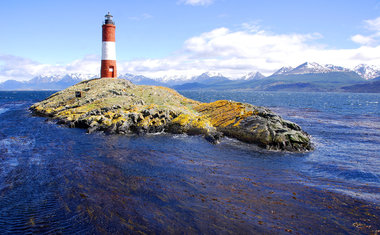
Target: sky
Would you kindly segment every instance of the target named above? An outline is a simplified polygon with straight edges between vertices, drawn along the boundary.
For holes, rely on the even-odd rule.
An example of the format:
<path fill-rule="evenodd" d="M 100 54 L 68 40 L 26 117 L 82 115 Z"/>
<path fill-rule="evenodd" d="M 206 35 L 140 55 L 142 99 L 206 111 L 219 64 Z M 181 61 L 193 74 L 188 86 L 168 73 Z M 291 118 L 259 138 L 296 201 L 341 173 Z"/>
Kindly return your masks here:
<path fill-rule="evenodd" d="M 284 66 L 297 66 L 307 61 L 323 64 L 332 64 L 352 68 L 359 64 L 380 65 L 380 0 L 207 0 L 112 0 L 104 1 L 68 0 L 62 1 L 40 0 L 0 0 L 0 11 L 2 18 L 0 22 L 0 82 L 11 79 L 20 81 L 27 80 L 39 75 L 63 74 L 70 73 L 99 74 L 101 54 L 101 27 L 105 14 L 110 10 L 116 25 L 116 45 L 118 74 L 128 73 L 156 78 L 192 77 L 208 71 L 222 74 L 228 77 L 237 78 L 251 72 L 258 72 L 269 75 Z"/>

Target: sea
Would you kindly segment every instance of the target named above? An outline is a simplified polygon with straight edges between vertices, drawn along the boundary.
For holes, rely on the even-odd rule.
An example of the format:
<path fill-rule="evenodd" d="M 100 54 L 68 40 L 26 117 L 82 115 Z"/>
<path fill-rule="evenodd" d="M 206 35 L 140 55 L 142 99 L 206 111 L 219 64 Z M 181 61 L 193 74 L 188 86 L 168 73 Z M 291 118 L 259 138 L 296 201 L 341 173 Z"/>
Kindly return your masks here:
<path fill-rule="evenodd" d="M 27 109 L 33 104 L 48 97 L 53 91 L 0 91 L 0 234 L 217 234 L 361 234 L 380 233 L 380 94 L 275 92 L 239 91 L 186 91 L 180 92 L 186 97 L 204 102 L 209 102 L 222 99 L 239 101 L 267 107 L 284 118 L 298 124 L 310 134 L 316 150 L 306 153 L 294 153 L 267 151 L 256 146 L 228 138 L 223 138 L 220 144 L 211 144 L 201 136 L 164 134 L 134 135 L 109 135 L 102 133 L 87 134 L 85 130 L 65 127 L 43 117 L 35 116 Z"/>

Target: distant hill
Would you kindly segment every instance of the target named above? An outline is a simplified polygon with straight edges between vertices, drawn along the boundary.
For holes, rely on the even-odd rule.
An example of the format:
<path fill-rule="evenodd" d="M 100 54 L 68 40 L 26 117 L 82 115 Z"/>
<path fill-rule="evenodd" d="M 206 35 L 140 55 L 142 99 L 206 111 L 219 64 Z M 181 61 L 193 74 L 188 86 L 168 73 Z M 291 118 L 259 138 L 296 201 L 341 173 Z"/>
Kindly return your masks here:
<path fill-rule="evenodd" d="M 237 89 L 245 89 L 267 91 L 341 91 L 341 87 L 362 83 L 366 81 L 354 72 L 326 72 L 322 73 L 291 74 L 285 74 L 273 75 L 265 78 L 254 80 L 231 80 L 209 84 L 205 83 L 200 83 L 196 85 L 189 83 L 184 84 L 180 86 L 175 86 L 172 88 L 179 90 L 206 89 L 218 90 Z"/>
<path fill-rule="evenodd" d="M 279 75 L 271 76 L 262 81 L 258 83 L 250 84 L 254 88 L 262 90 L 281 90 L 304 91 L 339 91 L 340 88 L 344 86 L 356 84 L 366 81 L 357 74 L 353 72 L 324 72 L 322 73 L 315 73 L 295 74 Z"/>
<path fill-rule="evenodd" d="M 354 85 L 350 86 L 342 87 L 343 90 L 348 92 L 365 93 L 380 93 L 380 77 L 371 82 Z"/>
<path fill-rule="evenodd" d="M 291 67 L 283 67 L 281 68 L 274 73 L 273 72 L 272 76 L 275 75 L 280 75 L 285 74 L 293 70 L 295 68 Z"/>
<path fill-rule="evenodd" d="M 86 74 L 69 74 L 65 75 L 43 76 L 37 76 L 28 81 L 19 82 L 21 81 L 8 80 L 0 84 L 0 90 L 61 90 L 73 85 L 83 80 L 91 79 L 95 77 L 94 75 Z"/>
<path fill-rule="evenodd" d="M 231 80 L 219 73 L 214 73 L 206 72 L 208 73 L 204 73 L 199 76 L 195 77 L 192 78 L 191 81 L 192 82 L 204 84 L 215 84 L 222 83 Z"/>
<path fill-rule="evenodd" d="M 267 76 L 265 76 L 259 72 L 252 72 L 250 73 L 249 73 L 246 75 L 242 77 L 241 76 L 241 80 L 256 80 L 265 78 Z"/>
<path fill-rule="evenodd" d="M 283 67 L 270 76 L 266 77 L 262 76 L 257 77 L 254 79 L 245 79 L 249 76 L 245 76 L 241 79 L 237 80 L 227 80 L 219 81 L 215 80 L 213 83 L 200 81 L 199 84 L 186 83 L 179 86 L 175 86 L 172 88 L 179 90 L 206 89 L 218 90 L 239 89 L 244 89 L 266 91 L 318 91 L 322 92 L 327 91 L 347 91 L 349 88 L 342 88 L 362 84 L 369 84 L 366 86 L 371 92 L 375 89 L 369 88 L 374 85 L 368 79 L 373 79 L 374 74 L 378 74 L 375 66 L 360 65 L 355 68 L 359 70 L 357 71 L 351 70 L 343 67 L 331 65 L 321 65 L 317 63 L 312 63 L 306 62 L 294 68 L 290 67 Z M 378 72 L 380 75 L 380 70 Z"/>
<path fill-rule="evenodd" d="M 123 74 L 118 76 L 118 78 L 126 79 L 131 81 L 132 82 L 137 85 L 149 85 L 162 86 L 166 86 L 166 84 L 162 82 L 140 75 L 127 74 L 129 73 L 123 75 Z"/>
<path fill-rule="evenodd" d="M 212 86 L 196 82 L 192 82 L 194 83 L 187 83 L 180 85 L 172 86 L 173 89 L 180 90 L 191 90 L 202 89 L 207 88 L 205 89 L 212 87 Z"/>
<path fill-rule="evenodd" d="M 354 69 L 354 71 L 360 75 L 362 77 L 367 80 L 373 79 L 380 76 L 380 67 L 371 65 L 373 66 L 362 64 L 357 66 Z"/>
<path fill-rule="evenodd" d="M 0 84 L 0 90 L 27 90 L 27 89 L 24 82 L 20 82 L 15 80 L 8 80 Z"/>
<path fill-rule="evenodd" d="M 118 78 L 129 80 L 138 85 L 151 85 L 171 87 L 178 90 L 189 90 L 206 89 L 219 90 L 232 89 L 239 90 L 243 89 L 269 91 L 336 91 L 369 92 L 380 92 L 374 87 L 378 83 L 373 83 L 380 78 L 380 67 L 361 64 L 352 69 L 342 67 L 329 64 L 323 65 L 313 62 L 306 62 L 296 67 L 283 67 L 267 77 L 257 71 L 249 73 L 239 78 L 232 79 L 215 72 L 209 72 L 203 73 L 199 76 L 189 77 L 178 75 L 159 78 L 150 78 L 142 75 L 124 74 L 119 74 Z M 81 81 L 91 79 L 99 76 L 92 74 L 67 74 L 65 75 L 37 76 L 28 81 L 19 82 L 21 81 L 10 80 L 0 83 L 0 90 L 62 90 Z M 355 89 L 354 85 L 358 85 Z"/>
<path fill-rule="evenodd" d="M 92 74 L 67 74 L 65 75 L 39 76 L 34 77 L 28 81 L 22 81 L 8 80 L 0 84 L 0 90 L 62 90 L 68 87 L 76 84 L 81 81 L 91 79 L 99 76 Z M 132 81 L 135 84 L 141 85 L 142 84 L 147 85 L 151 85 L 166 86 L 166 84 L 140 75 L 123 74 L 118 77 Z"/>

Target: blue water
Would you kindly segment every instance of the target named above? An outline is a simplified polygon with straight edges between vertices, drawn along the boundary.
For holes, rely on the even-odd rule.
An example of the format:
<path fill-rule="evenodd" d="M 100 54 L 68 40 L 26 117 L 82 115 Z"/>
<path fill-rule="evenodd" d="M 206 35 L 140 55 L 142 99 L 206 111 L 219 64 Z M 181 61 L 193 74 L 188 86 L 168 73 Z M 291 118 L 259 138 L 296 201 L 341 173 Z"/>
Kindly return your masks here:
<path fill-rule="evenodd" d="M 182 92 L 187 97 L 204 102 L 211 102 L 220 99 L 234 100 L 268 107 L 286 119 L 297 123 L 311 135 L 316 148 L 314 152 L 305 155 L 297 168 L 313 177 L 319 177 L 329 179 L 338 179 L 358 185 L 370 184 L 380 188 L 380 94 L 340 93 L 266 92 L 195 92 Z M 380 202 L 380 193 L 372 196 Z"/>
<path fill-rule="evenodd" d="M 235 234 L 264 233 L 287 234 L 291 232 L 306 234 L 347 233 L 370 233 L 380 228 L 380 94 L 317 93 L 239 92 L 190 92 L 182 92 L 187 97 L 206 102 L 222 99 L 234 100 L 268 107 L 285 118 L 295 122 L 311 135 L 316 151 L 300 154 L 268 152 L 255 146 L 226 138 L 218 145 L 212 145 L 199 136 L 174 135 L 168 134 L 137 136 L 106 135 L 101 133 L 86 134 L 85 130 L 66 128 L 44 118 L 34 116 L 27 110 L 30 105 L 49 96 L 53 92 L 0 92 L 0 234 L 29 233 L 65 233 L 69 234 L 118 233 L 186 233 Z"/>

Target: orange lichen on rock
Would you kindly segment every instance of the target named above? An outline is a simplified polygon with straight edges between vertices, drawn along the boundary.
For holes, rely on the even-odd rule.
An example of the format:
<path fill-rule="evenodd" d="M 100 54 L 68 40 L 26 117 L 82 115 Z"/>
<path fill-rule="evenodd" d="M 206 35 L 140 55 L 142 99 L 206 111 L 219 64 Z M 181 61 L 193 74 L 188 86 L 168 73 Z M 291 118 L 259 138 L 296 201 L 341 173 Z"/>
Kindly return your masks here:
<path fill-rule="evenodd" d="M 233 102 L 225 100 L 220 100 L 210 103 L 204 103 L 194 107 L 196 111 L 202 114 L 211 121 L 212 125 L 216 127 L 225 127 L 231 125 L 238 125 L 240 122 L 242 120 L 249 116 L 253 116 L 253 111 L 248 111 L 244 104 L 237 102 Z"/>

